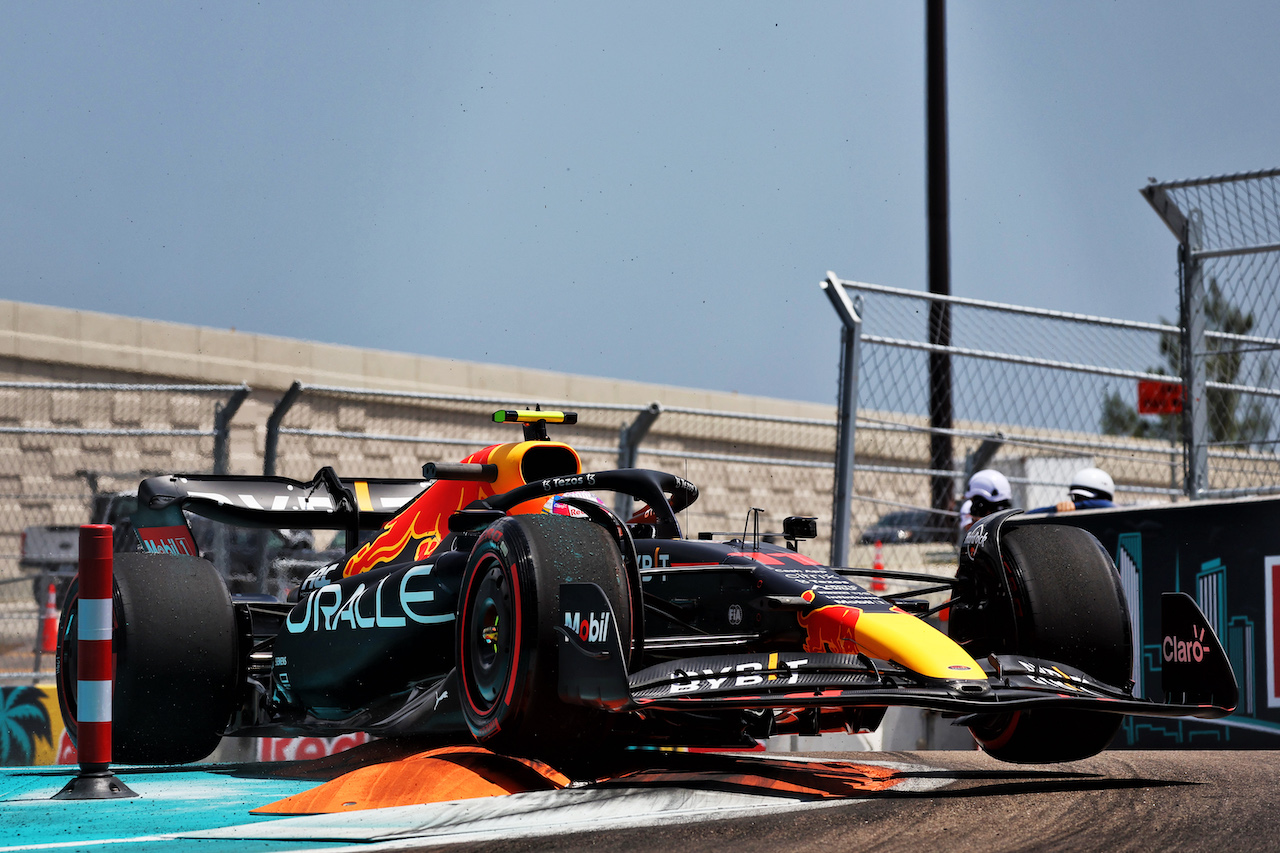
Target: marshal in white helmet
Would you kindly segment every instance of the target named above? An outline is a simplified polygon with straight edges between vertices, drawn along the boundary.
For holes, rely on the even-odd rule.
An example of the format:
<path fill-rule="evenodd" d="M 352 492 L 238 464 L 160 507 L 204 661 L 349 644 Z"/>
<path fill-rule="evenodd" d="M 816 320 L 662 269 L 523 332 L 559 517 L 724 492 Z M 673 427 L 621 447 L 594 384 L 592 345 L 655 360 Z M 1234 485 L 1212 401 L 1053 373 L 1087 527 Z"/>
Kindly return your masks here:
<path fill-rule="evenodd" d="M 1079 470 L 1073 476 L 1068 487 L 1068 498 L 1054 505 L 1029 510 L 1030 513 L 1066 512 L 1075 510 L 1116 507 L 1113 499 L 1115 490 L 1114 481 L 1108 473 L 1098 467 L 1088 467 Z"/>
<path fill-rule="evenodd" d="M 994 469 L 982 469 L 971 476 L 964 496 L 965 500 L 960 509 L 960 528 L 962 533 L 976 520 L 992 513 L 1011 507 L 1012 494 L 1009 482 L 1006 476 Z"/>

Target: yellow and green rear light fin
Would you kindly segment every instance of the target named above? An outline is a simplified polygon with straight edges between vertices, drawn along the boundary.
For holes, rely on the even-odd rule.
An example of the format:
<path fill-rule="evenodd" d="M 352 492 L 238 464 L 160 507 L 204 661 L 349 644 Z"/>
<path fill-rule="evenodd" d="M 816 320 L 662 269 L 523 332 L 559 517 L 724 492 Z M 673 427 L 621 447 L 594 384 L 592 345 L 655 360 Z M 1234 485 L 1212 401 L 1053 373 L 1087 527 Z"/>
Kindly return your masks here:
<path fill-rule="evenodd" d="M 498 423 L 518 423 L 525 424 L 537 422 L 575 424 L 577 420 L 577 414 L 573 412 L 529 410 L 502 410 L 493 413 L 493 422 Z"/>

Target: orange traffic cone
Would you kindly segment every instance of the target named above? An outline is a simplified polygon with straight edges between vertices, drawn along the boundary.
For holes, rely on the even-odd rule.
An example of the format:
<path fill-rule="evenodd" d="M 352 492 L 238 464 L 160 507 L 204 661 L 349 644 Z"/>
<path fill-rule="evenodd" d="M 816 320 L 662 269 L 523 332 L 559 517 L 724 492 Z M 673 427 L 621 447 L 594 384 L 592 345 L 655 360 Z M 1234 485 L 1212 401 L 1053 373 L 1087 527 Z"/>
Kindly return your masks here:
<path fill-rule="evenodd" d="M 41 653 L 55 653 L 57 646 L 57 635 L 59 616 L 57 607 L 56 584 L 51 582 L 48 588 L 46 603 L 42 617 L 40 649 Z"/>
<path fill-rule="evenodd" d="M 878 539 L 875 543 L 875 548 L 873 566 L 873 571 L 878 573 L 884 571 L 884 567 L 882 547 L 882 542 Z M 872 579 L 870 586 L 871 591 L 876 592 L 882 592 L 886 590 L 886 585 L 882 577 L 877 574 Z"/>

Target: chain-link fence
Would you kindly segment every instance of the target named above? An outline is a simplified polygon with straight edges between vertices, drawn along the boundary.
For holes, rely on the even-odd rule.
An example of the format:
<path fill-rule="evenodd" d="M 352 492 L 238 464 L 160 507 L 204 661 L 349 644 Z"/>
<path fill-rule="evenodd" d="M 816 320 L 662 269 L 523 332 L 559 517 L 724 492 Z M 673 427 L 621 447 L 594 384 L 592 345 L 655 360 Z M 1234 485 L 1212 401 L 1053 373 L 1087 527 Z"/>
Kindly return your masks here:
<path fill-rule="evenodd" d="M 829 277 L 828 284 L 858 295 L 858 318 L 841 317 L 856 339 L 856 447 L 851 504 L 853 541 L 949 542 L 955 535 L 955 500 L 970 472 L 992 466 L 1010 475 L 1016 505 L 1033 508 L 1061 501 L 1072 473 L 1085 466 L 1100 466 L 1115 478 L 1117 502 L 1132 503 L 1280 492 L 1280 392 L 1276 386 L 1280 324 L 1280 170 L 1264 172 L 1150 185 L 1142 191 L 1180 240 L 1180 316 L 1173 322 L 1132 322 L 890 288 Z M 946 317 L 947 336 L 929 335 L 937 316 Z M 944 481 L 942 501 L 933 484 Z"/>
<path fill-rule="evenodd" d="M 1182 336 L 1169 341 L 1167 361 L 1188 387 L 1186 416 L 1177 423 L 1188 445 L 1186 478 L 1191 495 L 1218 496 L 1277 490 L 1276 446 L 1280 423 L 1280 390 L 1276 389 L 1277 371 L 1276 351 L 1280 344 L 1280 170 L 1150 184 L 1142 192 L 1179 241 Z"/>
<path fill-rule="evenodd" d="M 139 479 L 150 474 L 171 471 L 212 471 L 225 462 L 228 424 L 250 389 L 241 385 L 169 385 L 0 382 L 0 671 L 24 671 L 33 664 L 33 644 L 52 584 L 58 604 L 77 565 L 79 524 L 119 522 L 132 512 Z"/>
<path fill-rule="evenodd" d="M 761 530 L 780 531 L 785 516 L 813 516 L 830 519 L 836 420 L 741 414 L 674 407 L 664 409 L 661 418 L 639 449 L 639 466 L 669 470 L 701 486 L 700 499 L 686 512 L 685 533 L 692 537 L 704 532 L 743 535 L 750 507 L 762 509 Z M 829 551 L 829 526 L 819 524 L 819 538 L 803 545 L 804 553 L 824 559 Z"/>
<path fill-rule="evenodd" d="M 1174 325 L 1130 322 L 845 281 L 837 283 L 860 296 L 860 354 L 852 511 L 855 543 L 931 544 L 949 560 L 956 529 L 958 497 L 972 471 L 992 466 L 1009 476 L 1015 505 L 1031 509 L 1063 500 L 1072 474 L 1093 464 L 1110 472 L 1117 484 L 1116 500 L 1131 503 L 1166 501 L 1181 492 L 1181 448 L 1175 435 L 1132 435 L 1123 426 L 1139 417 L 1139 387 L 1170 381 L 1160 369 L 1162 342 L 1179 332 Z M 953 416 L 950 426 L 930 425 L 929 355 L 948 355 Z M 944 302 L 950 307 L 950 346 L 930 344 L 927 327 L 930 301 Z M 938 469 L 929 467 L 931 436 L 945 435 L 951 442 L 951 465 Z M 949 505 L 938 507 L 931 499 L 931 481 L 937 477 L 951 481 Z"/>
<path fill-rule="evenodd" d="M 523 402 L 511 398 L 398 392 L 296 384 L 277 406 L 268 429 L 266 470 L 306 480 L 322 465 L 370 476 L 415 477 L 426 461 L 454 461 L 491 444 L 519 440 L 518 426 L 493 423 L 490 416 L 495 409 L 519 406 L 577 411 L 577 425 L 552 428 L 552 438 L 568 442 L 580 453 L 584 470 L 604 470 L 628 466 L 655 468 L 680 474 L 700 486 L 701 496 L 684 514 L 682 521 L 687 533 L 742 531 L 749 507 L 763 508 L 762 528 L 779 531 L 785 515 L 829 516 L 835 421 L 712 411 L 688 408 L 542 400 Z M 826 530 L 821 539 L 806 548 L 813 554 L 826 554 Z M 630 503 L 616 500 L 614 507 L 625 514 Z"/>
<path fill-rule="evenodd" d="M 669 407 L 447 395 L 295 384 L 276 405 L 266 425 L 265 472 L 307 480 L 327 464 L 345 475 L 416 477 L 426 461 L 455 461 L 482 447 L 520 439 L 520 427 L 491 421 L 494 409 L 537 406 L 577 411 L 577 425 L 552 428 L 552 437 L 570 442 L 581 455 L 584 471 L 639 466 L 673 471 L 701 485 L 701 497 L 681 518 L 688 534 L 743 531 L 750 507 L 762 507 L 761 530 L 778 532 L 786 514 L 829 517 L 835 421 Z M 228 424 L 249 390 L 242 386 L 211 386 L 6 383 L 0 386 L 0 632 L 8 658 L 0 672 L 29 672 L 49 582 L 62 590 L 75 570 L 79 525 L 90 522 L 121 524 L 133 510 L 138 480 L 158 473 L 226 471 Z M 198 543 L 227 577 L 233 591 L 279 593 L 280 578 L 292 579 L 344 550 L 341 531 L 250 530 L 192 521 Z M 823 524 L 819 540 L 804 547 L 810 554 L 825 555 L 829 541 Z M 613 505 L 621 513 L 630 512 L 630 501 L 618 498 Z"/>
<path fill-rule="evenodd" d="M 492 423 L 493 410 L 519 404 L 507 398 L 388 391 L 296 384 L 277 406 L 267 430 L 266 472 L 308 480 L 321 465 L 332 465 L 338 472 L 374 477 L 419 477 L 424 462 L 453 461 L 489 445 L 521 439 L 519 425 Z M 539 401 L 544 408 L 572 408 L 580 414 L 578 423 L 551 437 L 568 441 L 582 454 L 584 468 L 595 470 L 617 467 L 619 422 L 641 407 L 589 405 Z"/>

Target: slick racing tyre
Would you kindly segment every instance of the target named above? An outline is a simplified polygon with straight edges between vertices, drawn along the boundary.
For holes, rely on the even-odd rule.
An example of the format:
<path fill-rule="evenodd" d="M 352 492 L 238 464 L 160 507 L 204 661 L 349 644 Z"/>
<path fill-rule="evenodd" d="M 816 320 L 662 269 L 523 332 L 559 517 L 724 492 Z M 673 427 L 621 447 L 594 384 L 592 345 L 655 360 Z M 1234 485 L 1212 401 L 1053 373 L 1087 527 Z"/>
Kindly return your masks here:
<path fill-rule="evenodd" d="M 607 712 L 562 703 L 558 696 L 560 623 L 559 587 L 562 582 L 591 582 L 599 586 L 609 600 L 623 650 L 631 646 L 631 594 L 622 557 L 612 537 L 600 526 L 585 520 L 553 515 L 509 515 L 487 528 L 472 551 L 463 578 L 457 623 L 458 675 L 462 693 L 461 704 L 468 726 L 478 741 L 497 752 L 539 758 L 569 774 L 584 770 L 610 739 L 613 720 Z"/>
<path fill-rule="evenodd" d="M 113 554 L 113 633 L 114 681 L 112 720 L 112 761 L 127 764 L 180 764 L 204 759 L 216 748 L 234 710 L 237 675 L 237 628 L 230 597 L 215 567 L 201 558 L 174 555 L 127 552 Z M 59 624 L 56 680 L 61 711 L 72 741 L 77 739 L 77 691 L 79 582 L 72 582 Z"/>
<path fill-rule="evenodd" d="M 1124 687 L 1132 677 L 1132 644 L 1130 621 L 1117 571 L 1097 539 L 1082 529 L 1061 525 L 1008 525 L 1001 530 L 1000 548 L 1004 562 L 1003 569 L 1012 601 L 1004 595 L 1000 578 L 967 578 L 968 582 L 979 589 L 983 607 L 955 610 L 950 634 L 974 655 L 1021 654 L 1071 665 L 1108 684 Z M 1123 721 L 1122 715 L 1072 709 L 1040 709 L 974 717 L 968 726 L 983 750 L 999 760 L 1017 763 L 1048 763 L 1081 759 L 1097 754 L 1109 745 Z"/>

